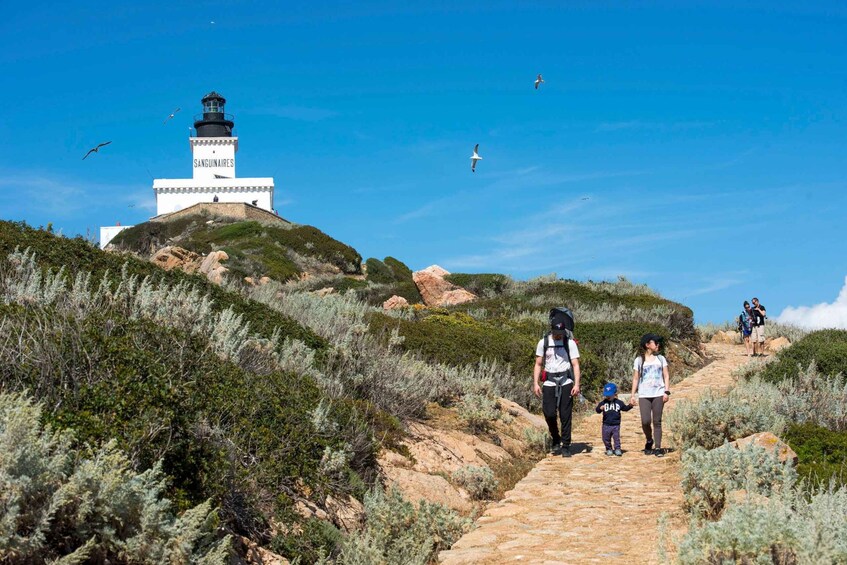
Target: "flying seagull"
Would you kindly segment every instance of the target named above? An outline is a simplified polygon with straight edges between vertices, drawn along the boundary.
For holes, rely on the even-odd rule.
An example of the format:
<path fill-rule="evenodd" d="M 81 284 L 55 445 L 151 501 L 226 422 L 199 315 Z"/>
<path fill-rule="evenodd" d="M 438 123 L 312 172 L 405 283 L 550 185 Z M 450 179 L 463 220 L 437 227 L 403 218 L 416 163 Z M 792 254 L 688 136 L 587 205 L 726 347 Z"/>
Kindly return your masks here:
<path fill-rule="evenodd" d="M 538 74 L 534 84 L 536 91 L 539 87 L 540 83 L 543 83 L 544 81 L 541 74 Z"/>
<path fill-rule="evenodd" d="M 163 125 L 169 121 L 169 120 L 174 118 L 175 114 L 179 112 L 180 110 L 180 108 L 178 107 L 163 121 Z"/>
<path fill-rule="evenodd" d="M 472 172 L 475 172 L 475 167 L 477 163 L 477 161 L 482 160 L 482 156 L 481 158 L 478 153 L 479 144 L 476 144 L 473 151 L 473 155 L 469 158 L 472 160 L 472 166 L 471 168 Z"/>
<path fill-rule="evenodd" d="M 85 160 L 91 153 L 97 153 L 101 147 L 105 146 L 111 143 L 111 141 L 106 141 L 108 142 L 101 143 L 97 146 L 89 150 L 86 154 L 81 160 Z"/>

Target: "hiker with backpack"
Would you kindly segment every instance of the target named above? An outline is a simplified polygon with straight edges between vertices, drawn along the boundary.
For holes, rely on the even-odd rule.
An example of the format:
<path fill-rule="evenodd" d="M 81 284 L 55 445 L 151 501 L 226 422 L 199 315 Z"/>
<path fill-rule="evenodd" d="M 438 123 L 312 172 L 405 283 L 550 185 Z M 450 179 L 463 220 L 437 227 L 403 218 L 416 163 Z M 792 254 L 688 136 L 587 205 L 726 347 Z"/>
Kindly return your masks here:
<path fill-rule="evenodd" d="M 664 404 L 668 401 L 671 393 L 670 388 L 668 365 L 666 358 L 658 353 L 662 337 L 649 333 L 642 336 L 640 343 L 641 353 L 635 358 L 634 365 L 633 378 L 630 405 L 635 405 L 637 392 L 643 430 L 646 441 L 644 451 L 645 455 L 664 456 L 664 451 L 661 446 L 662 436 L 662 416 Z"/>
<path fill-rule="evenodd" d="M 580 392 L 580 380 L 579 351 L 573 336 L 574 322 L 572 313 L 566 308 L 555 308 L 550 311 L 550 330 L 538 343 L 536 349 L 536 361 L 533 372 L 533 393 L 542 399 L 542 411 L 548 426 L 552 442 L 552 454 L 571 457 L 572 421 L 573 400 Z M 558 427 L 561 419 L 561 433 Z"/>
<path fill-rule="evenodd" d="M 746 354 L 748 357 L 752 355 L 751 343 L 751 339 L 753 315 L 749 301 L 744 301 L 743 305 L 743 309 L 737 320 L 737 330 L 742 333 L 742 338 L 746 348 Z"/>

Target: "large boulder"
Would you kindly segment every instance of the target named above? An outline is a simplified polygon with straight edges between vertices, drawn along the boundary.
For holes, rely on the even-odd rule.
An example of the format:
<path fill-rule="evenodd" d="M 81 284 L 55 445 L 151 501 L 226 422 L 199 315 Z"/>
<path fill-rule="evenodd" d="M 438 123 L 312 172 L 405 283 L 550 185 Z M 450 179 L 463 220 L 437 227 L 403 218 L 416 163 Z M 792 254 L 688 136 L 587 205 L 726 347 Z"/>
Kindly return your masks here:
<path fill-rule="evenodd" d="M 741 336 L 740 332 L 732 331 L 725 331 L 721 330 L 716 332 L 710 341 L 713 343 L 732 344 L 736 344 L 741 343 Z"/>
<path fill-rule="evenodd" d="M 198 270 L 202 262 L 202 257 L 198 254 L 177 246 L 166 246 L 159 250 L 150 258 L 150 262 L 165 270 L 180 269 L 187 273 L 193 273 Z"/>
<path fill-rule="evenodd" d="M 776 352 L 787 347 L 791 345 L 791 342 L 786 338 L 782 336 L 773 339 L 767 340 L 765 345 L 766 349 L 770 352 Z"/>
<path fill-rule="evenodd" d="M 798 456 L 789 446 L 778 437 L 770 432 L 761 432 L 737 440 L 731 443 L 732 446 L 741 449 L 752 444 L 763 448 L 769 452 L 776 453 L 779 460 L 783 463 L 787 461 L 794 465 L 798 463 Z"/>
<path fill-rule="evenodd" d="M 391 297 L 383 303 L 383 310 L 390 310 L 403 308 L 409 306 L 408 301 L 403 297 L 395 295 Z"/>
<path fill-rule="evenodd" d="M 203 260 L 198 270 L 207 277 L 209 281 L 219 285 L 223 283 L 223 278 L 228 269 L 221 264 L 221 263 L 229 258 L 227 253 L 219 250 L 210 252 Z"/>
<path fill-rule="evenodd" d="M 475 300 L 477 296 L 462 288 L 447 281 L 443 278 L 451 273 L 436 265 L 413 273 L 413 279 L 426 305 L 430 307 L 442 307 L 460 304 Z"/>

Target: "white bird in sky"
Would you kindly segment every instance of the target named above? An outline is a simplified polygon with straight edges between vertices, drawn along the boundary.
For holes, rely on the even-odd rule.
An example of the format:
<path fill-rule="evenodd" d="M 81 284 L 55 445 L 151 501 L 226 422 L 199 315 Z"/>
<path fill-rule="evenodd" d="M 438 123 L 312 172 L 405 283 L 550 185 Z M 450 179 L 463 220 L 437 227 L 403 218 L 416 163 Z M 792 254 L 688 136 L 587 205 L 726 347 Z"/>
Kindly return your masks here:
<path fill-rule="evenodd" d="M 476 144 L 473 151 L 473 155 L 469 158 L 472 160 L 472 166 L 471 168 L 472 172 L 475 172 L 475 167 L 477 163 L 477 161 L 484 159 L 483 158 L 479 156 L 478 152 L 479 144 Z"/>
<path fill-rule="evenodd" d="M 105 146 L 111 143 L 111 141 L 106 141 L 108 142 L 101 143 L 95 147 L 90 149 L 82 159 L 83 160 L 84 160 L 92 153 L 97 153 L 101 147 Z"/>
<path fill-rule="evenodd" d="M 178 107 L 163 121 L 163 125 L 169 121 L 169 120 L 174 118 L 175 114 L 179 112 L 180 110 L 180 108 Z"/>
<path fill-rule="evenodd" d="M 543 83 L 544 81 L 541 74 L 538 74 L 534 84 L 536 91 L 539 87 L 540 83 Z"/>

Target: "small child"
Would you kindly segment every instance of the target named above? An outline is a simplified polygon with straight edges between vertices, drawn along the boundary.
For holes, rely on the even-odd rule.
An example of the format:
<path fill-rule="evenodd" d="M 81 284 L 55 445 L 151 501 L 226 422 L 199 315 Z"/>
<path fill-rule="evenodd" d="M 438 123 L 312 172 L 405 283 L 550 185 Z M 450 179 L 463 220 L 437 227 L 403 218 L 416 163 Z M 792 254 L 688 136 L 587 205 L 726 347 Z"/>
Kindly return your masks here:
<path fill-rule="evenodd" d="M 605 454 L 608 456 L 622 456 L 622 452 L 620 442 L 620 436 L 621 410 L 626 411 L 632 409 L 632 406 L 623 402 L 617 398 L 617 386 L 613 383 L 609 383 L 604 386 L 603 391 L 604 399 L 596 406 L 596 413 L 603 413 L 602 437 L 606 450 Z M 612 440 L 614 440 L 614 452 L 612 449 Z"/>

